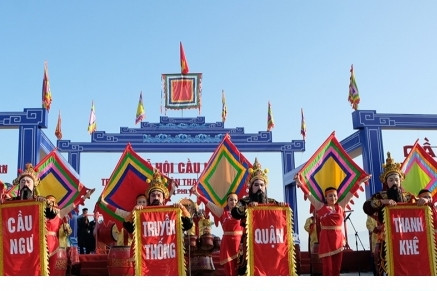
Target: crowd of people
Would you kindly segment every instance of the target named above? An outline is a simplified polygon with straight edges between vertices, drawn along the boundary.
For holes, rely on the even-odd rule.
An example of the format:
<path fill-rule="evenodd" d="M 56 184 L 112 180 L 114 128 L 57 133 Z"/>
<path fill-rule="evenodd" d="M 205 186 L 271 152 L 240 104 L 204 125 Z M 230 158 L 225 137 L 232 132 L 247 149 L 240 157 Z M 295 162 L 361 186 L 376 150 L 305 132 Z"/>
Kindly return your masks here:
<path fill-rule="evenodd" d="M 268 179 L 267 172 L 261 169 L 261 165 L 256 158 L 248 179 L 248 195 L 240 199 L 236 193 L 228 193 L 226 197 L 227 203 L 225 207 L 218 206 L 199 194 L 194 186 L 191 192 L 219 219 L 223 232 L 220 250 L 220 264 L 224 266 L 225 275 L 231 276 L 247 274 L 247 240 L 246 217 L 248 208 L 266 204 L 286 206 L 286 202 L 280 202 L 268 197 L 267 190 Z M 366 224 L 371 240 L 371 252 L 374 263 L 374 275 L 387 275 L 386 264 L 386 251 L 385 244 L 386 240 L 384 224 L 384 208 L 388 206 L 394 206 L 400 203 L 415 203 L 420 206 L 428 205 L 432 211 L 434 222 L 437 216 L 436 207 L 433 203 L 432 193 L 426 188 L 415 194 L 406 192 L 402 189 L 402 182 L 405 177 L 400 164 L 394 162 L 389 152 L 385 164 L 382 165 L 383 171 L 380 177 L 383 186 L 381 191 L 372 195 L 363 205 L 363 211 L 368 217 Z M 339 276 L 341 271 L 343 251 L 346 245 L 344 228 L 345 212 L 345 207 L 352 197 L 353 193 L 348 193 L 339 203 L 337 199 L 345 193 L 338 193 L 337 188 L 333 186 L 324 189 L 324 201 L 319 201 L 311 195 L 306 195 L 314 209 L 314 215 L 308 218 L 304 227 L 309 235 L 309 249 L 313 251 L 313 244 L 318 244 L 318 255 L 322 262 L 322 276 Z M 72 233 L 68 215 L 78 206 L 75 202 L 59 209 L 55 196 L 51 194 L 45 196 L 38 193 L 37 187 L 39 182 L 38 175 L 29 163 L 14 181 L 14 185 L 18 185 L 18 195 L 14 197 L 4 197 L 4 184 L 0 182 L 1 201 L 9 200 L 13 201 L 30 200 L 43 202 L 45 206 L 44 214 L 47 230 L 46 235 L 49 261 L 58 250 L 69 246 L 68 238 Z M 134 212 L 150 206 L 165 206 L 171 195 L 162 176 L 159 171 L 155 169 L 152 179 L 147 181 L 150 185 L 144 193 L 139 194 L 136 198 L 136 204 L 131 212 L 125 211 L 124 217 L 123 228 L 132 238 L 135 228 L 133 217 Z M 89 221 L 88 208 L 83 208 L 82 213 L 77 219 L 77 229 L 78 245 L 80 254 L 89 254 L 95 252 L 96 244 L 94 234 L 95 220 Z M 181 209 L 181 223 L 183 231 L 189 231 L 193 226 L 193 218 L 190 212 L 179 202 L 172 205 Z M 77 202 L 81 203 L 91 195 L 94 190 L 90 190 Z M 368 174 L 359 184 L 365 183 L 372 177 Z M 134 245 L 130 243 L 132 256 L 134 251 Z"/>

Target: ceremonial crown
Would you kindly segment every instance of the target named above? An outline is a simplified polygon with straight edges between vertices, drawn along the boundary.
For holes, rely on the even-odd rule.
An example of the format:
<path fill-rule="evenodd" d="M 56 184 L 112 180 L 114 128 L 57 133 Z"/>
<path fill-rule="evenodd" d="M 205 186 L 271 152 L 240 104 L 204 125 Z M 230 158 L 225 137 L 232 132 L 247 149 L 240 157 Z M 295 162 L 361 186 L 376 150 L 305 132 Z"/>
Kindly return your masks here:
<path fill-rule="evenodd" d="M 31 178 L 34 182 L 34 187 L 38 186 L 40 179 L 39 179 L 37 171 L 36 171 L 31 163 L 27 163 L 24 170 L 19 170 L 19 175 L 13 182 L 14 185 L 18 185 L 19 184 L 21 179 L 26 176 Z"/>
<path fill-rule="evenodd" d="M 383 171 L 380 176 L 380 179 L 382 183 L 386 183 L 386 178 L 391 174 L 395 173 L 399 174 L 401 181 L 405 178 L 405 174 L 402 172 L 400 163 L 395 163 L 391 156 L 390 152 L 387 152 L 387 156 L 386 163 L 382 165 L 383 169 Z"/>
<path fill-rule="evenodd" d="M 146 178 L 146 182 L 151 185 L 149 189 L 146 194 L 146 197 L 148 201 L 151 192 L 155 190 L 157 190 L 161 191 L 164 195 L 164 199 L 168 199 L 169 197 L 169 191 L 167 187 L 166 188 L 167 180 L 167 179 L 161 175 L 158 169 L 154 169 L 152 180 Z"/>
<path fill-rule="evenodd" d="M 253 165 L 252 168 L 249 168 L 249 175 L 248 180 L 249 178 L 249 186 L 256 180 L 263 180 L 267 186 L 268 182 L 268 176 L 267 178 L 268 169 L 266 169 L 262 170 L 261 165 L 258 161 L 256 157 Z"/>

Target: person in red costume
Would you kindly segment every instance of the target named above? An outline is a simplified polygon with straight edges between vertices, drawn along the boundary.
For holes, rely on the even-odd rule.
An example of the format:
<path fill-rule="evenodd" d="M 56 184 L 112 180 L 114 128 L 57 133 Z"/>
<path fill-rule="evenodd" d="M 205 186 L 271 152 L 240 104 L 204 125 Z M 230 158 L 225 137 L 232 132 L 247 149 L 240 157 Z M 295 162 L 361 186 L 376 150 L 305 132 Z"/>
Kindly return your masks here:
<path fill-rule="evenodd" d="M 335 187 L 327 187 L 324 192 L 324 196 L 326 203 L 321 202 L 317 200 L 311 195 L 307 195 L 307 197 L 315 208 L 317 217 L 319 217 L 321 228 L 319 236 L 319 257 L 322 261 L 322 275 L 327 276 L 339 276 L 341 268 L 344 248 L 346 242 L 344 234 L 344 208 L 350 201 L 354 194 L 350 193 L 340 202 L 337 201 L 339 196 Z M 360 184 L 369 180 L 372 175 L 368 175 Z"/>
<path fill-rule="evenodd" d="M 435 243 L 437 244 L 437 207 L 433 199 L 431 192 L 427 189 L 421 189 L 418 194 L 416 203 L 420 206 L 424 205 L 428 205 L 431 209 L 432 213 L 434 228 Z"/>
<path fill-rule="evenodd" d="M 377 264 L 376 271 L 377 275 L 387 275 L 386 264 L 385 236 L 384 213 L 385 206 L 395 206 L 399 203 L 413 203 L 415 200 L 415 196 L 411 193 L 404 190 L 402 186 L 402 183 L 405 178 L 405 173 L 403 172 L 401 163 L 395 163 L 394 159 L 391 156 L 390 152 L 387 152 L 386 162 L 382 166 L 383 171 L 380 175 L 380 180 L 382 183 L 382 190 L 374 194 L 363 203 L 363 210 L 367 215 L 372 216 L 377 220 L 378 236 L 379 249 L 375 251 L 376 266 Z"/>
<path fill-rule="evenodd" d="M 53 266 L 56 264 L 57 252 L 60 251 L 59 236 L 59 230 L 63 225 L 65 216 L 66 216 L 78 206 L 73 202 L 61 209 L 59 207 L 56 200 L 55 196 L 51 195 L 45 196 L 47 206 L 46 207 L 46 224 L 47 232 L 46 236 L 48 252 L 49 260 L 49 266 Z M 95 189 L 89 189 L 79 203 L 83 203 L 84 199 L 88 199 Z"/>
<path fill-rule="evenodd" d="M 243 234 L 243 228 L 240 224 L 240 220 L 233 218 L 230 211 L 235 207 L 238 201 L 238 197 L 236 193 L 227 193 L 227 206 L 223 208 L 209 201 L 204 197 L 199 195 L 194 186 L 192 193 L 196 195 L 198 199 L 206 205 L 216 217 L 218 217 L 222 226 L 223 231 L 223 235 L 220 246 L 220 264 L 224 266 L 224 273 L 228 276 L 234 276 L 238 275 L 237 270 L 237 265 L 240 248 L 241 238 Z"/>
<path fill-rule="evenodd" d="M 38 188 L 40 181 L 38 174 L 34 167 L 29 163 L 27 163 L 24 170 L 20 171 L 19 175 L 13 182 L 14 185 L 18 185 L 18 193 L 17 197 L 10 198 L 10 200 L 18 201 L 31 200 L 39 201 L 45 203 L 44 215 L 46 220 L 47 232 L 46 237 L 48 250 L 49 264 L 50 266 L 52 264 L 59 247 L 59 241 L 58 236 L 59 230 L 63 223 L 63 217 L 75 209 L 79 204 L 83 204 L 86 198 L 88 199 L 95 189 L 88 189 L 85 195 L 79 197 L 73 202 L 61 209 L 57 206 L 55 195 L 49 195 L 45 197 L 39 195 Z"/>
<path fill-rule="evenodd" d="M 135 230 L 134 220 L 133 222 L 134 211 L 143 209 L 147 207 L 156 206 L 165 206 L 168 199 L 169 201 L 170 193 L 166 185 L 167 179 L 161 175 L 158 169 L 154 169 L 152 180 L 148 179 L 145 181 L 150 184 L 150 188 L 145 192 L 145 196 L 141 195 L 137 196 L 136 200 L 136 204 L 131 214 L 125 217 L 123 223 L 123 227 L 128 233 L 133 234 Z M 193 226 L 193 221 L 191 215 L 185 207 L 185 206 L 180 203 L 174 203 L 173 206 L 182 209 L 181 218 L 182 226 L 182 230 L 185 231 L 189 229 Z M 131 244 L 130 256 L 133 257 L 134 255 L 134 243 Z"/>

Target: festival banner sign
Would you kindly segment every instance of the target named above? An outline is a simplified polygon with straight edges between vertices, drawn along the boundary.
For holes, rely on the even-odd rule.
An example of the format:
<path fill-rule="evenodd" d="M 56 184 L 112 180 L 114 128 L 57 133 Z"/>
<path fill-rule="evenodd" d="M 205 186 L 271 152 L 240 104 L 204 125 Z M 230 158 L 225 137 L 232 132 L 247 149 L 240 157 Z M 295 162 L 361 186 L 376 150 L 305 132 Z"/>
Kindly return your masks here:
<path fill-rule="evenodd" d="M 34 167 L 38 174 L 40 181 L 37 190 L 44 195 L 52 194 L 56 198 L 58 205 L 62 208 L 74 202 L 79 200 L 81 196 L 85 195 L 88 188 L 83 185 L 80 181 L 79 175 L 56 149 L 54 149 L 48 154 Z M 12 197 L 18 196 L 18 185 L 16 185 L 9 190 L 8 195 Z"/>
<path fill-rule="evenodd" d="M 402 164 L 401 170 L 405 173 L 405 178 L 402 184 L 403 189 L 408 192 L 417 194 L 421 189 L 428 189 L 433 196 L 434 201 L 436 199 L 435 194 L 436 196 L 437 182 L 437 162 L 430 154 L 426 152 L 424 148 L 416 141 L 413 147 L 406 158 Z"/>
<path fill-rule="evenodd" d="M 43 203 L 34 201 L 18 201 L 16 202 L 6 202 L 0 205 L 0 242 L 2 242 L 0 248 L 0 276 L 33 276 L 48 275 L 48 262 L 47 247 L 45 235 L 46 229 Z"/>
<path fill-rule="evenodd" d="M 135 275 L 139 276 L 186 276 L 184 256 L 183 239 L 183 235 L 181 217 L 181 209 L 170 206 L 149 206 L 142 210 L 136 210 L 134 213 L 134 223 L 135 227 L 134 238 Z"/>
<path fill-rule="evenodd" d="M 106 223 L 113 222 L 116 224 L 118 229 L 122 229 L 124 218 L 127 214 L 131 212 L 135 205 L 137 195 L 142 194 L 149 190 L 150 186 L 145 180 L 153 178 L 153 166 L 134 151 L 131 144 L 128 144 L 120 158 L 112 173 L 95 206 L 94 212 L 99 212 Z M 166 185 L 171 194 L 172 192 L 172 179 L 163 174 L 163 178 L 167 179 Z"/>
<path fill-rule="evenodd" d="M 436 256 L 434 232 L 431 210 L 428 206 L 419 206 L 415 204 L 399 204 L 396 206 L 388 206 L 384 208 L 384 217 L 386 236 L 387 268 L 387 274 L 394 276 L 432 276 L 436 275 Z"/>
<path fill-rule="evenodd" d="M 260 205 L 247 208 L 247 252 L 248 270 L 247 274 L 250 276 L 289 276 L 296 275 L 295 250 L 292 235 L 292 225 L 293 225 L 291 209 L 287 206 Z"/>
<path fill-rule="evenodd" d="M 301 185 L 300 187 L 306 195 L 312 195 L 318 202 L 324 202 L 324 190 L 328 187 L 336 187 L 339 194 L 338 203 L 348 209 L 352 209 L 350 204 L 355 204 L 351 198 L 348 202 L 349 196 L 349 192 L 358 198 L 358 190 L 364 191 L 359 184 L 368 174 L 357 164 L 353 160 L 335 137 L 335 132 L 333 132 L 325 141 L 299 171 L 296 176 Z"/>
<path fill-rule="evenodd" d="M 227 194 L 232 192 L 237 194 L 240 199 L 247 194 L 247 179 L 249 175 L 248 169 L 253 166 L 231 141 L 230 135 L 226 134 L 221 143 L 216 149 L 212 155 L 204 170 L 198 178 L 197 190 L 199 194 L 216 205 L 222 207 L 226 207 L 227 203 Z M 217 227 L 220 218 L 214 216 L 214 220 Z M 210 213 L 207 207 L 206 209 L 206 213 Z"/>

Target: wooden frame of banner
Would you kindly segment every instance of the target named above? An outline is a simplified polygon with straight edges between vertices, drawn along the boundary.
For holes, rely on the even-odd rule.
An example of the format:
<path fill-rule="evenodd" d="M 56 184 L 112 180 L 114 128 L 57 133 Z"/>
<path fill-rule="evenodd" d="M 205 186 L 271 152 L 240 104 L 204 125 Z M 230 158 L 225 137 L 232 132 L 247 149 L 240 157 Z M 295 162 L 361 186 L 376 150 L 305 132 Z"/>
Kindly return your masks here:
<path fill-rule="evenodd" d="M 395 276 L 395 265 L 394 242 L 396 241 L 393 233 L 395 232 L 392 228 L 390 221 L 391 212 L 398 210 L 420 210 L 425 212 L 424 219 L 425 217 L 425 222 L 426 237 L 427 245 L 426 256 L 429 260 L 429 269 L 430 275 L 435 276 L 437 271 L 436 268 L 436 260 L 437 262 L 435 246 L 436 245 L 434 233 L 433 218 L 431 210 L 428 206 L 418 206 L 417 204 L 407 203 L 401 203 L 395 206 L 386 206 L 384 209 L 385 241 L 386 255 L 386 265 L 387 275 L 391 276 Z"/>
<path fill-rule="evenodd" d="M 167 206 L 157 207 L 151 206 L 143 209 L 134 211 L 134 223 L 135 227 L 134 238 L 133 244 L 134 244 L 135 275 L 138 276 L 142 276 L 142 253 L 138 247 L 142 237 L 142 233 L 141 230 L 142 226 L 140 217 L 142 213 L 165 212 L 176 212 L 176 215 L 180 218 L 182 212 L 180 208 L 178 208 L 171 206 Z M 178 255 L 178 275 L 182 276 L 186 276 L 186 270 L 184 253 L 183 238 L 182 223 L 180 219 L 176 223 L 175 227 L 176 235 L 176 252 Z"/>
<path fill-rule="evenodd" d="M 247 219 L 246 220 L 247 246 L 247 275 L 250 276 L 255 275 L 255 267 L 253 262 L 255 261 L 254 244 L 254 239 L 251 235 L 251 229 L 253 224 L 253 220 L 254 212 L 258 210 L 264 210 L 285 211 L 286 221 L 285 229 L 286 231 L 286 237 L 289 243 L 288 260 L 290 263 L 287 275 L 292 276 L 296 275 L 296 268 L 295 251 L 293 237 L 293 229 L 292 210 L 287 206 L 279 206 L 266 204 L 264 205 L 259 205 L 255 207 L 248 207 L 246 210 Z M 276 224 L 276 221 L 271 222 Z"/>
<path fill-rule="evenodd" d="M 44 276 L 49 276 L 48 264 L 49 264 L 47 247 L 46 232 L 47 234 L 45 219 L 45 213 L 44 202 L 32 201 L 8 201 L 0 205 L 0 242 L 2 242 L 2 246 L 0 248 L 0 276 L 4 276 L 4 252 L 3 248 L 5 243 L 3 243 L 5 230 L 3 228 L 3 223 L 6 223 L 7 220 L 3 218 L 3 209 L 8 208 L 14 208 L 32 206 L 38 206 L 38 224 L 39 228 L 38 231 L 39 237 L 44 239 L 38 239 L 39 245 L 39 265 L 41 270 L 39 275 Z"/>

